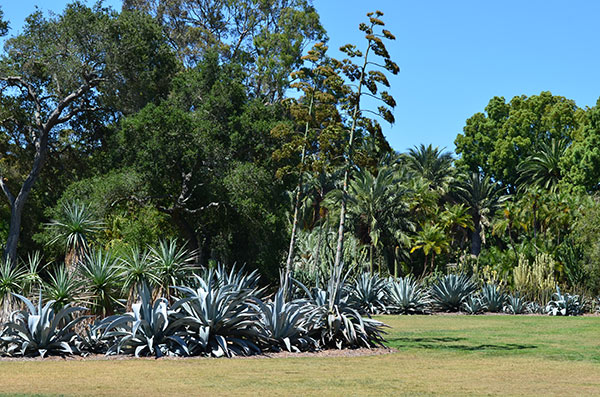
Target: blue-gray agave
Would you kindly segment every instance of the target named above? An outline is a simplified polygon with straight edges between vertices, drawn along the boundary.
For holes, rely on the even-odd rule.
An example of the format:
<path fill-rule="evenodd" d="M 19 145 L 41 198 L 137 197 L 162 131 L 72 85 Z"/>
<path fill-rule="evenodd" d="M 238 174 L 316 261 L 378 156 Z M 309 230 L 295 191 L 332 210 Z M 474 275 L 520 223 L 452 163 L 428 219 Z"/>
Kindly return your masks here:
<path fill-rule="evenodd" d="M 500 312 L 503 310 L 504 304 L 506 300 L 506 296 L 498 285 L 494 284 L 486 284 L 482 289 L 480 293 L 483 304 L 484 304 L 489 312 Z"/>
<path fill-rule="evenodd" d="M 240 289 L 238 284 L 229 284 L 221 285 L 211 269 L 205 279 L 195 275 L 196 288 L 181 286 L 175 287 L 186 297 L 175 302 L 172 309 L 180 311 L 179 315 L 185 317 L 189 323 L 185 335 L 192 354 L 211 355 L 217 357 L 260 353 L 260 349 L 257 345 L 263 337 L 264 333 L 258 320 L 258 314 L 255 306 L 250 304 L 253 298 L 252 291 L 244 288 Z"/>
<path fill-rule="evenodd" d="M 450 274 L 436 281 L 431 288 L 431 295 L 435 305 L 441 310 L 450 311 L 459 311 L 465 299 L 476 290 L 476 286 L 470 278 L 464 274 L 458 275 L 454 274 Z"/>
<path fill-rule="evenodd" d="M 430 300 L 429 295 L 425 289 L 415 280 L 411 276 L 403 278 L 399 278 L 395 280 L 391 279 L 388 281 L 387 290 L 388 310 L 395 313 L 406 314 L 427 313 L 430 306 Z"/>
<path fill-rule="evenodd" d="M 317 289 L 311 293 L 306 287 L 302 286 L 315 307 L 309 319 L 312 336 L 319 341 L 321 347 L 335 347 L 339 349 L 343 347 L 372 347 L 383 344 L 384 324 L 378 321 L 369 318 L 365 318 L 349 303 L 349 293 L 346 287 L 347 273 L 342 275 L 342 265 L 331 269 L 326 290 Z"/>
<path fill-rule="evenodd" d="M 143 283 L 139 292 L 141 301 L 132 305 L 132 312 L 120 315 L 116 315 L 105 318 L 99 327 L 104 329 L 103 337 L 115 341 L 108 349 L 107 354 L 117 354 L 121 353 L 134 354 L 137 358 L 141 355 L 154 355 L 158 357 L 165 355 L 189 355 L 189 350 L 185 341 L 178 333 L 180 329 L 185 323 L 186 319 L 175 319 L 173 310 L 169 306 L 167 299 L 161 297 L 152 302 L 150 289 Z"/>
<path fill-rule="evenodd" d="M 572 316 L 581 315 L 583 312 L 583 305 L 580 299 L 579 295 L 571 295 L 567 293 L 562 294 L 559 287 L 557 286 L 557 292 L 553 294 L 551 299 L 548 303 L 546 307 L 546 312 L 551 315 L 556 316 Z"/>
<path fill-rule="evenodd" d="M 353 284 L 350 287 L 350 296 L 351 304 L 362 313 L 374 314 L 386 312 L 385 298 L 386 292 L 386 285 L 385 280 L 380 278 L 377 274 L 362 273 L 355 279 Z"/>
<path fill-rule="evenodd" d="M 38 354 L 42 357 L 57 354 L 61 355 L 77 353 L 74 343 L 77 337 L 73 329 L 76 324 L 84 320 L 86 316 L 73 318 L 73 314 L 87 309 L 80 307 L 65 306 L 57 312 L 53 309 L 54 301 L 48 301 L 44 306 L 40 292 L 37 308 L 29 299 L 17 294 L 13 294 L 26 305 L 28 310 L 16 311 L 11 314 L 9 322 L 5 324 L 5 329 L 0 339 L 6 347 L 6 353 L 26 356 Z"/>
<path fill-rule="evenodd" d="M 313 308 L 308 301 L 302 300 L 296 300 L 289 302 L 285 302 L 285 289 L 280 289 L 277 293 L 272 301 L 265 303 L 259 300 L 256 303 L 257 307 L 260 312 L 259 317 L 264 331 L 266 335 L 268 349 L 275 350 L 285 349 L 291 352 L 296 352 L 316 349 L 316 341 L 308 335 L 309 318 Z"/>

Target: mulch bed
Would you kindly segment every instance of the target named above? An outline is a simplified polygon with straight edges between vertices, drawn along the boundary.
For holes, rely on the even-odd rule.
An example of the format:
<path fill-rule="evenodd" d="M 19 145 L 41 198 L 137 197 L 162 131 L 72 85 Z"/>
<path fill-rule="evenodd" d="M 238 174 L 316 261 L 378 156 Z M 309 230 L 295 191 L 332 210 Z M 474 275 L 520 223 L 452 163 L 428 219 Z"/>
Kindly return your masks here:
<path fill-rule="evenodd" d="M 233 357 L 235 359 L 258 359 L 281 358 L 314 357 L 326 357 L 324 358 L 347 357 L 375 356 L 395 353 L 396 349 L 383 347 L 377 348 L 339 349 L 329 349 L 312 352 L 299 352 L 301 353 L 281 352 L 266 353 L 258 355 Z M 103 354 L 92 354 L 84 357 L 75 355 L 71 356 L 51 356 L 43 359 L 39 357 L 0 357 L 0 362 L 23 361 L 99 361 L 115 360 L 117 361 L 126 360 L 155 360 L 155 357 L 142 357 L 138 358 L 128 355 L 113 355 L 107 356 Z M 225 359 L 220 358 L 196 356 L 192 357 L 170 357 L 166 356 L 159 359 L 162 360 L 200 360 Z"/>

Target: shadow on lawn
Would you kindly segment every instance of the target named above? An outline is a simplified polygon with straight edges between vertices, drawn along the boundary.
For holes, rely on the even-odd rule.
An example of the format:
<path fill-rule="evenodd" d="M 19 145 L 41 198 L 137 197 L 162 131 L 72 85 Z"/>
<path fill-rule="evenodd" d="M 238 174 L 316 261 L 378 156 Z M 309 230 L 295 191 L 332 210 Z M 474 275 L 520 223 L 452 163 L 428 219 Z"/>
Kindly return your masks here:
<path fill-rule="evenodd" d="M 510 351 L 515 350 L 534 349 L 538 347 L 535 345 L 530 345 L 509 343 L 499 344 L 479 344 L 469 345 L 462 343 L 455 343 L 466 340 L 466 338 L 454 337 L 417 337 L 413 338 L 405 337 L 401 337 L 397 338 L 389 338 L 388 343 L 397 349 L 408 348 L 441 349 L 447 350 L 470 351 Z"/>

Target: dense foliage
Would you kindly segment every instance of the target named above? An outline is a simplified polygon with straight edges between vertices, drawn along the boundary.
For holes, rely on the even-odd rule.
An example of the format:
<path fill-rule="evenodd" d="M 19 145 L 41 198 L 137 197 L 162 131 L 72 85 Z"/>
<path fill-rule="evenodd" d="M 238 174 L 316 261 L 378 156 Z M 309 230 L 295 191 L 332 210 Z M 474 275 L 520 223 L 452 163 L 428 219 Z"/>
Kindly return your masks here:
<path fill-rule="evenodd" d="M 1 336 L 14 352 L 18 344 L 44 345 L 32 335 L 17 330 L 28 315 L 16 293 L 49 301 L 48 317 L 81 303 L 99 321 L 82 332 L 76 345 L 115 353 L 231 356 L 271 350 L 299 351 L 328 347 L 370 347 L 382 342 L 381 324 L 367 317 L 374 313 L 422 313 L 442 311 L 579 314 L 600 291 L 600 151 L 600 105 L 582 110 L 571 100 L 545 92 L 530 97 L 492 98 L 486 108 L 470 117 L 456 140 L 456 156 L 431 145 L 420 145 L 400 154 L 391 149 L 378 122 L 392 122 L 396 102 L 387 91 L 399 69 L 386 47 L 396 38 L 385 27 L 381 11 L 371 12 L 359 27 L 364 42 L 342 46 L 343 61 L 328 56 L 327 37 L 309 0 L 257 1 L 127 0 L 120 11 L 73 2 L 60 14 L 29 16 L 22 32 L 8 39 L 0 58 L 0 187 L 6 199 L 0 210 L 0 239 L 6 243 L 0 270 L 0 321 L 10 321 Z M 57 339 L 63 353 L 71 346 L 70 329 L 59 329 Z M 248 274 L 226 267 L 222 264 L 243 264 Z M 364 96 L 380 103 L 371 109 Z M 272 289 L 283 270 L 278 293 Z M 0 21 L 0 34 L 6 34 L 6 24 Z"/>

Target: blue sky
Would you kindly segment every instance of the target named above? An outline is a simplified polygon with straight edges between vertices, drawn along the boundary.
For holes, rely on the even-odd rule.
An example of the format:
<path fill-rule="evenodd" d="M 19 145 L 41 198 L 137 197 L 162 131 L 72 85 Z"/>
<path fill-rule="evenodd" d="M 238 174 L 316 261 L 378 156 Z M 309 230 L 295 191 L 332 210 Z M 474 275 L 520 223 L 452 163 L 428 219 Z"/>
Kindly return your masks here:
<path fill-rule="evenodd" d="M 600 38 L 597 21 L 600 10 L 600 2 L 592 0 L 523 0 L 483 1 L 479 0 L 431 1 L 379 0 L 361 1 L 313 0 L 330 37 L 330 47 L 333 51 L 346 42 L 362 45 L 358 24 L 364 20 L 366 12 L 378 9 L 385 13 L 383 20 L 398 39 L 387 47 L 402 70 L 398 76 L 391 78 L 392 93 L 398 104 L 395 111 L 396 123 L 392 126 L 384 125 L 384 132 L 393 147 L 401 152 L 421 142 L 454 150 L 454 138 L 461 132 L 467 118 L 483 109 L 492 96 L 504 96 L 507 100 L 516 95 L 533 95 L 546 91 L 572 99 L 581 107 L 593 106 L 600 95 L 600 80 L 596 76 L 600 68 L 600 52 L 596 49 Z M 61 11 L 67 0 L 0 0 L 0 4 L 15 31 L 19 29 L 25 16 L 34 10 L 37 3 L 44 10 Z M 112 0 L 105 3 L 119 7 L 122 1 Z M 335 50 L 330 55 L 339 56 Z"/>

